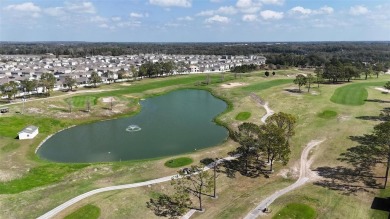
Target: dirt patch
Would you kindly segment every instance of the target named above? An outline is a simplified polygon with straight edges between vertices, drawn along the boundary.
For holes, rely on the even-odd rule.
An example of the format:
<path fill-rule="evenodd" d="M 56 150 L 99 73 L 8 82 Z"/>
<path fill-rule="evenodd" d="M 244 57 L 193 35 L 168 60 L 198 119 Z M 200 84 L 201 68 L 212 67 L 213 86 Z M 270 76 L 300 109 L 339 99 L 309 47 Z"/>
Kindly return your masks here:
<path fill-rule="evenodd" d="M 318 95 L 320 94 L 316 91 L 309 92 L 313 95 Z"/>
<path fill-rule="evenodd" d="M 346 121 L 351 119 L 351 116 L 349 115 L 341 115 L 337 117 L 337 120 L 341 122 Z"/>
<path fill-rule="evenodd" d="M 240 86 L 242 86 L 246 85 L 246 83 L 234 82 L 232 83 L 222 84 L 221 87 L 224 88 L 232 88 Z"/>
<path fill-rule="evenodd" d="M 124 86 L 131 86 L 133 84 L 127 83 L 122 83 L 119 85 Z"/>
<path fill-rule="evenodd" d="M 115 100 L 115 98 L 113 97 L 105 97 L 103 98 L 102 99 L 103 104 L 104 103 L 108 103 L 116 101 Z"/>

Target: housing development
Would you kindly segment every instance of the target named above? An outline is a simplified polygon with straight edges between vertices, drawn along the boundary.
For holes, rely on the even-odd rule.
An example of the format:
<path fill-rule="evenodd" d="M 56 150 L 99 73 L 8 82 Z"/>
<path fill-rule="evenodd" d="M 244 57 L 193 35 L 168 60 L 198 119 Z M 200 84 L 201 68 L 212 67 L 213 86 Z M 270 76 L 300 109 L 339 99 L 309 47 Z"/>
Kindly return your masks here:
<path fill-rule="evenodd" d="M 16 0 L 12 1 L 0 0 L 0 219 L 294 219 L 390 219 L 390 0 L 329 1 L 287 0 L 76 0 Z"/>
<path fill-rule="evenodd" d="M 132 77 L 134 72 L 139 71 L 139 67 L 144 63 L 171 62 L 175 64 L 176 68 L 172 70 L 174 74 L 204 73 L 223 72 L 230 71 L 230 69 L 237 66 L 254 64 L 259 65 L 265 64 L 266 58 L 263 56 L 252 55 L 248 56 L 238 56 L 226 55 L 222 56 L 210 55 L 174 55 L 154 54 L 115 56 L 96 56 L 81 58 L 70 58 L 62 57 L 56 58 L 52 53 L 40 56 L 35 55 L 31 56 L 27 55 L 23 56 L 14 55 L 10 56 L 4 55 L 0 55 L 0 85 L 12 81 L 19 82 L 23 80 L 27 80 L 40 79 L 43 73 L 50 73 L 56 76 L 57 81 L 54 87 L 54 91 L 64 88 L 68 88 L 64 84 L 67 76 L 76 80 L 78 86 L 83 86 L 89 84 L 92 72 L 96 72 L 102 79 L 102 83 L 108 83 L 110 79 L 114 80 Z M 165 75 L 170 72 L 164 72 Z"/>

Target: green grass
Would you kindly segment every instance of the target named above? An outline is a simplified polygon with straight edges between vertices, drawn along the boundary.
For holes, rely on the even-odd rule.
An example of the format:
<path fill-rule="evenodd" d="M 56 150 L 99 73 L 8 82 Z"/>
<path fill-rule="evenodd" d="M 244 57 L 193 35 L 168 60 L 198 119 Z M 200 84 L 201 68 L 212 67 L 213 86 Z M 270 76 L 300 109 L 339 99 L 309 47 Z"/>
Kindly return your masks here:
<path fill-rule="evenodd" d="M 95 96 L 87 95 L 85 96 L 76 96 L 66 99 L 66 101 L 71 100 L 74 107 L 85 107 L 88 100 L 88 98 L 92 106 L 97 104 L 97 99 L 99 99 Z"/>
<path fill-rule="evenodd" d="M 12 142 L 5 145 L 5 146 L 1 148 L 1 151 L 5 152 L 9 152 L 14 150 L 20 147 L 20 144 L 15 142 Z"/>
<path fill-rule="evenodd" d="M 175 168 L 185 166 L 190 164 L 194 161 L 191 158 L 187 157 L 181 157 L 177 158 L 166 161 L 164 165 L 167 167 L 171 168 Z"/>
<path fill-rule="evenodd" d="M 65 164 L 64 165 L 58 164 L 48 164 L 31 169 L 26 175 L 20 178 L 6 182 L 0 182 L 0 194 L 13 194 L 18 193 L 42 186 L 57 182 L 63 178 L 66 175 L 89 165 L 85 164 L 77 164 L 73 165 Z"/>
<path fill-rule="evenodd" d="M 235 118 L 235 119 L 240 121 L 244 121 L 250 118 L 251 114 L 250 112 L 241 112 L 237 114 Z"/>
<path fill-rule="evenodd" d="M 337 112 L 330 110 L 324 110 L 324 111 L 318 114 L 318 117 L 325 119 L 329 119 L 333 118 L 337 116 Z"/>
<path fill-rule="evenodd" d="M 312 219 L 316 218 L 316 211 L 311 207 L 307 205 L 298 203 L 290 203 L 278 212 L 276 214 L 273 218 L 274 219 Z"/>
<path fill-rule="evenodd" d="M 330 100 L 335 103 L 340 104 L 353 106 L 357 106 L 364 105 L 368 97 L 368 93 L 366 89 L 366 87 L 371 86 L 383 86 L 384 82 L 368 82 L 364 83 L 356 83 L 343 86 L 336 89 L 332 96 Z"/>
<path fill-rule="evenodd" d="M 16 116 L 0 118 L 0 136 L 15 138 L 22 129 L 29 125 L 34 125 L 38 127 L 39 127 L 39 132 L 42 133 L 51 133 L 54 131 L 53 128 L 56 127 L 64 128 L 68 126 L 68 124 L 55 119 L 49 118 L 42 118 L 34 116 L 29 116 L 19 115 L 21 116 Z"/>
<path fill-rule="evenodd" d="M 74 212 L 63 218 L 66 219 L 96 219 L 100 217 L 101 212 L 100 208 L 94 205 L 89 204 L 80 208 Z"/>
<path fill-rule="evenodd" d="M 291 79 L 278 79 L 276 80 L 268 81 L 255 84 L 254 84 L 240 88 L 240 89 L 244 91 L 255 92 L 267 89 L 272 87 L 286 84 L 291 83 L 294 81 Z"/>

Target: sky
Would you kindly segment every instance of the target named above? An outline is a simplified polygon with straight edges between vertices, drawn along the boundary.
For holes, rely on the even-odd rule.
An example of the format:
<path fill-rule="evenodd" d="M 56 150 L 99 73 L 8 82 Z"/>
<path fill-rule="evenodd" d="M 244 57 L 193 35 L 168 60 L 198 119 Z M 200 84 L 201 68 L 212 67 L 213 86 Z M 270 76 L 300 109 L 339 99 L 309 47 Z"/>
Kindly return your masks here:
<path fill-rule="evenodd" d="M 64 0 L 0 0 L 0 41 L 77 41 L 100 42 L 272 42 L 295 41 L 390 41 L 390 0 L 242 0 Z"/>

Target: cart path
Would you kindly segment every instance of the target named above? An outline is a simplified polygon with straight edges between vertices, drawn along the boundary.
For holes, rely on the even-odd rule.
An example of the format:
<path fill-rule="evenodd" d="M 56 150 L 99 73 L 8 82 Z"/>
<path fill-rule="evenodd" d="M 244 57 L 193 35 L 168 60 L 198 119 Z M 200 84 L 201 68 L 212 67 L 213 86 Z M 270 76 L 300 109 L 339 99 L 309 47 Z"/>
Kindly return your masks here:
<path fill-rule="evenodd" d="M 264 101 L 260 99 L 260 97 L 253 93 L 250 96 L 266 110 L 266 113 L 261 119 L 262 122 L 265 123 L 268 117 L 274 114 L 274 111 L 271 109 L 270 108 L 268 102 L 264 102 Z M 194 209 L 189 210 L 186 214 L 181 217 L 181 219 L 187 219 L 191 218 L 191 216 L 198 210 Z"/>
<path fill-rule="evenodd" d="M 74 204 L 80 201 L 93 195 L 108 191 L 128 189 L 133 188 L 146 186 L 160 183 L 165 182 L 172 180 L 173 177 L 181 177 L 178 175 L 170 175 L 172 176 L 168 176 L 143 182 L 128 184 L 113 186 L 106 187 L 93 190 L 90 191 L 73 198 L 62 204 L 53 209 L 39 217 L 36 219 L 48 219 L 53 217 L 62 211 Z M 217 165 L 227 160 L 232 160 L 238 158 L 235 156 L 228 156 L 230 157 L 223 158 L 211 163 L 205 167 L 204 166 L 203 171 L 206 171 L 214 167 L 214 165 Z"/>
<path fill-rule="evenodd" d="M 325 139 L 321 140 L 313 140 L 309 142 L 302 152 L 300 160 L 300 172 L 299 177 L 297 181 L 291 185 L 283 189 L 277 191 L 263 200 L 260 204 L 256 206 L 256 208 L 246 215 L 244 219 L 254 219 L 264 214 L 262 209 L 268 208 L 269 205 L 278 198 L 283 195 L 303 185 L 310 180 L 310 162 L 308 162 L 308 156 L 310 151 L 316 146 L 322 143 Z"/>

